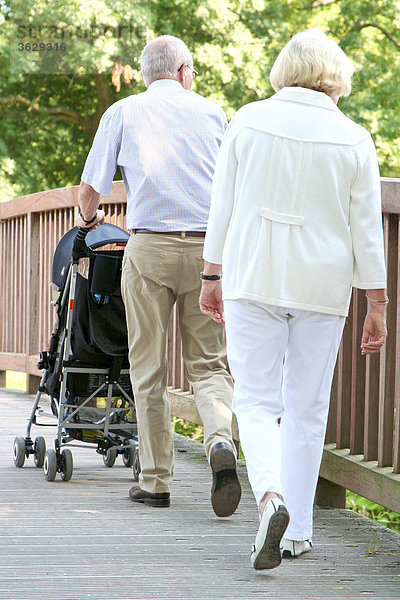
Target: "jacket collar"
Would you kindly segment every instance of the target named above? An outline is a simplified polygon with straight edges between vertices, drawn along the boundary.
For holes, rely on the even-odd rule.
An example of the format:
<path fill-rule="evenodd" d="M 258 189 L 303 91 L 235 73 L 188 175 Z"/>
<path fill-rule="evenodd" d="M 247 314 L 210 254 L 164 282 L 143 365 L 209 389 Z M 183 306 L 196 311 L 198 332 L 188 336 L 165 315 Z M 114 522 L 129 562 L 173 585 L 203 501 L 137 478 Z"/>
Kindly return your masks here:
<path fill-rule="evenodd" d="M 329 96 L 324 93 L 306 88 L 300 87 L 284 87 L 276 93 L 269 99 L 274 100 L 278 100 L 294 102 L 316 106 L 330 110 L 341 112 L 337 106 Z"/>

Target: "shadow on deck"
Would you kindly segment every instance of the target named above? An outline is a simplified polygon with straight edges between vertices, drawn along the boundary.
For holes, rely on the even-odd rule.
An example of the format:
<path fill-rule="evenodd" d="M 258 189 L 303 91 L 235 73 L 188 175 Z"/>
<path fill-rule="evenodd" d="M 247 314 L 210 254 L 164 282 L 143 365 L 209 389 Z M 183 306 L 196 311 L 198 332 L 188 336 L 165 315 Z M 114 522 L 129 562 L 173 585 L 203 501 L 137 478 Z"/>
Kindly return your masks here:
<path fill-rule="evenodd" d="M 132 470 L 124 467 L 120 458 L 113 469 L 106 468 L 100 456 L 88 445 L 83 449 L 73 448 L 74 470 L 72 481 L 64 482 L 59 477 L 50 484 L 29 457 L 23 469 L 15 468 L 12 458 L 12 446 L 15 435 L 25 435 L 26 423 L 33 401 L 31 396 L 0 389 L 0 536 L 0 599 L 5 600 L 80 600 L 91 598 L 96 600 L 155 599 L 213 600 L 230 599 L 334 600 L 372 598 L 400 598 L 400 535 L 347 510 L 315 508 L 314 551 L 297 559 L 286 560 L 274 571 L 255 572 L 250 565 L 250 551 L 258 526 L 257 512 L 244 467 L 240 467 L 243 495 L 238 509 L 232 517 L 225 519 L 216 518 L 210 506 L 211 475 L 201 445 L 176 435 L 176 468 L 169 509 L 156 509 L 134 504 L 127 498 L 132 482 Z M 32 436 L 44 435 L 50 447 L 55 431 L 33 426 Z"/>

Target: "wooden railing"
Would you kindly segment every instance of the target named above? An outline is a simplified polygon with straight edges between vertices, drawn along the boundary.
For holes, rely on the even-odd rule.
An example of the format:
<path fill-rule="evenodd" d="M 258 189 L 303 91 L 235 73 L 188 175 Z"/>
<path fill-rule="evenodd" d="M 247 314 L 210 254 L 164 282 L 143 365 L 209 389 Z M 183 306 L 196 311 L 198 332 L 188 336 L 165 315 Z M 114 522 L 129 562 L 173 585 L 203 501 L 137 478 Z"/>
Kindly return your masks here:
<path fill-rule="evenodd" d="M 317 498 L 322 504 L 343 505 L 345 488 L 349 489 L 400 513 L 400 252 L 399 245 L 400 223 L 400 179 L 382 179 L 383 217 L 390 303 L 388 307 L 388 337 L 384 349 L 379 356 L 362 357 L 359 348 L 362 325 L 366 310 L 366 300 L 363 292 L 355 290 L 345 329 L 334 378 L 329 419 Z M 37 368 L 38 352 L 47 349 L 53 322 L 53 308 L 50 302 L 51 265 L 56 245 L 63 234 L 73 226 L 77 209 L 78 187 L 71 187 L 32 194 L 0 204 L 0 386 L 5 384 L 5 370 L 14 370 L 28 373 L 28 392 L 36 392 L 39 373 Z M 200 423 L 183 366 L 176 310 L 172 315 L 168 336 L 169 377 L 171 412 L 176 416 Z M 114 182 L 110 196 L 104 199 L 103 207 L 109 222 L 125 227 L 126 203 L 125 189 L 122 182 Z"/>

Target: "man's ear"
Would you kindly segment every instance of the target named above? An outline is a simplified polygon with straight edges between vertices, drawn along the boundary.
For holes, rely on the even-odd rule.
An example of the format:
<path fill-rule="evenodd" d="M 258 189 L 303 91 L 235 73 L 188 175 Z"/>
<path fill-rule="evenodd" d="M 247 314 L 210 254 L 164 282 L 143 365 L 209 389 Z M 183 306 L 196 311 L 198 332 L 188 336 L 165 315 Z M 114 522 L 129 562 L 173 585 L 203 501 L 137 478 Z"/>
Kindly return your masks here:
<path fill-rule="evenodd" d="M 190 90 L 192 83 L 192 78 L 189 73 L 189 70 L 185 64 L 179 72 L 178 71 L 179 80 L 183 88 L 187 90 Z"/>
<path fill-rule="evenodd" d="M 181 84 L 184 88 L 185 87 L 184 83 L 186 78 L 185 71 L 186 71 L 185 66 L 183 66 L 180 71 L 177 72 L 177 79 Z"/>

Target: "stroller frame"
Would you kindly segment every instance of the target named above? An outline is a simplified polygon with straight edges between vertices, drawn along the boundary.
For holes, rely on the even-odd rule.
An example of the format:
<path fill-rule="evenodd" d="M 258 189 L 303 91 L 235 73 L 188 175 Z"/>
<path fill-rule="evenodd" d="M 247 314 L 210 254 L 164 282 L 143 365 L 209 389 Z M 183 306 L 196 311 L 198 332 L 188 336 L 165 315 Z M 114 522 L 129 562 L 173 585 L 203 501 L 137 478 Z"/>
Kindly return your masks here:
<path fill-rule="evenodd" d="M 126 467 L 133 467 L 133 477 L 137 481 L 140 470 L 138 451 L 137 422 L 121 422 L 120 417 L 134 409 L 134 399 L 124 390 L 119 381 L 120 376 L 129 376 L 129 369 L 121 368 L 123 357 L 115 356 L 110 368 L 72 366 L 71 361 L 71 339 L 79 259 L 92 253 L 84 241 L 89 229 L 79 229 L 74 242 L 71 262 L 62 292 L 56 303 L 61 307 L 67 306 L 66 325 L 60 336 L 60 326 L 58 317 L 51 337 L 49 355 L 62 356 L 61 384 L 59 400 L 51 396 L 53 413 L 44 411 L 39 405 L 42 393 L 48 393 L 46 386 L 50 370 L 50 366 L 47 352 L 42 352 L 38 366 L 43 373 L 28 422 L 25 437 L 16 437 L 14 443 L 14 462 L 17 467 L 22 467 L 26 458 L 33 454 L 36 467 L 43 467 L 45 479 L 53 482 L 58 471 L 65 482 L 71 478 L 73 470 L 73 460 L 71 450 L 62 448 L 66 446 L 85 447 L 86 442 L 71 435 L 71 430 L 78 431 L 93 432 L 93 443 L 97 444 L 96 452 L 102 455 L 105 466 L 113 467 L 117 455 L 121 454 Z M 105 379 L 89 395 L 78 404 L 70 402 L 67 386 L 69 374 L 100 375 Z M 80 412 L 96 397 L 107 398 L 103 417 L 94 422 L 76 422 Z M 54 442 L 55 449 L 46 450 L 46 444 L 44 438 L 40 436 L 33 441 L 31 437 L 31 429 L 33 424 L 44 427 L 57 427 L 57 436 Z M 57 418 L 57 424 L 38 422 L 37 417 Z M 123 406 L 112 407 L 112 400 L 116 391 Z"/>

